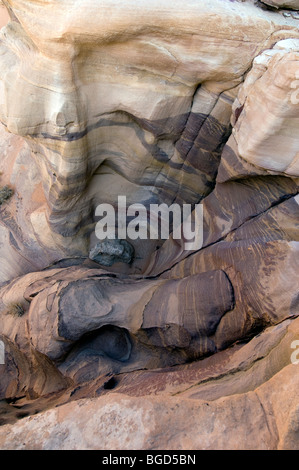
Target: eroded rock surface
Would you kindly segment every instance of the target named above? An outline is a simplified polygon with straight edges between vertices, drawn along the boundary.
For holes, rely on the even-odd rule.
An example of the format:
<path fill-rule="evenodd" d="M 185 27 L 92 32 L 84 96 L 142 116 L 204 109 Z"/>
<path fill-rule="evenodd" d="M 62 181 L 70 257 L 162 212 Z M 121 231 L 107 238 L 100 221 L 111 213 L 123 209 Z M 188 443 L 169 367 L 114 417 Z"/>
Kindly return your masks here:
<path fill-rule="evenodd" d="M 299 341 L 299 193 L 299 36 L 296 12 L 286 13 L 285 8 L 298 8 L 297 2 L 264 2 L 284 9 L 261 7 L 260 2 L 246 1 L 115 1 L 93 2 L 4 0 L 11 21 L 0 31 L 0 159 L 2 201 L 0 209 L 0 338 L 5 350 L 0 387 L 0 448 L 173 449 L 298 449 L 298 366 L 294 349 Z M 151 204 L 203 204 L 203 235 L 201 248 L 188 252 L 184 239 L 96 239 L 96 209 L 100 203 L 117 207 L 118 196 L 126 197 L 127 204 L 142 204 L 148 212 Z M 109 412 L 115 419 L 106 422 Z M 125 226 L 133 216 L 127 214 Z"/>
<path fill-rule="evenodd" d="M 272 6 L 276 8 L 288 8 L 292 9 L 297 10 L 299 9 L 299 1 L 297 0 L 262 0 L 263 3 L 267 5 Z"/>

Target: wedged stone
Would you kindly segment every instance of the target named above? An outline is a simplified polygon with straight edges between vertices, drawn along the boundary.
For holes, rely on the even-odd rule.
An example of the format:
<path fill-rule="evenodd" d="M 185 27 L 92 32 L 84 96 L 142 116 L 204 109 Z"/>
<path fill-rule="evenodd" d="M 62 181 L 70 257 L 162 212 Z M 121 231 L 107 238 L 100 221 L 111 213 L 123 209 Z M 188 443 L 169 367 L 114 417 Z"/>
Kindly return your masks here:
<path fill-rule="evenodd" d="M 128 264 L 132 263 L 134 255 L 134 249 L 132 245 L 126 240 L 107 240 L 100 243 L 97 243 L 93 249 L 89 252 L 89 258 L 95 261 L 104 266 L 111 266 L 116 263 L 120 262 Z"/>

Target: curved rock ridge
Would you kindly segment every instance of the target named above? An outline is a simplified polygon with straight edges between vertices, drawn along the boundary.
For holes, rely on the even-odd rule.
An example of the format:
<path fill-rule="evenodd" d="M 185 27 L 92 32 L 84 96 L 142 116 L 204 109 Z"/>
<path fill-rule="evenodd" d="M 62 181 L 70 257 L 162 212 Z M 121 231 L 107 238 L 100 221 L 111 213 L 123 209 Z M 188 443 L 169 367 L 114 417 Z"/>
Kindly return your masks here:
<path fill-rule="evenodd" d="M 153 372 L 140 371 L 134 374 L 115 376 L 114 381 L 115 390 L 109 390 L 107 378 L 89 386 L 89 398 L 82 398 L 87 389 L 78 389 L 71 398 L 69 393 L 52 403 L 53 408 L 37 415 L 25 418 L 17 423 L 4 425 L 0 430 L 0 445 L 2 450 L 112 450 L 187 450 L 298 450 L 298 402 L 297 395 L 299 374 L 294 370 L 297 366 L 289 363 L 289 342 L 299 334 L 297 321 L 288 321 L 270 329 L 244 347 L 240 346 L 221 356 L 217 355 L 203 361 L 200 366 L 193 364 L 188 368 Z M 23 402 L 24 414 L 30 410 Z M 22 410 L 22 399 L 17 407 Z M 38 404 L 36 400 L 33 406 L 38 410 Z"/>
<path fill-rule="evenodd" d="M 158 0 L 103 0 L 58 1 L 4 0 L 10 19 L 0 32 L 0 355 L 0 421 L 0 447 L 4 449 L 163 449 L 298 449 L 298 387 L 299 309 L 298 274 L 299 257 L 299 36 L 296 14 L 297 2 L 263 2 L 279 8 L 262 7 L 261 2 L 222 0 Z M 117 213 L 119 196 L 125 197 L 127 206 L 138 203 L 145 207 L 150 235 L 150 204 L 202 205 L 202 242 L 200 248 L 187 250 L 186 236 L 152 239 L 96 238 L 97 206 L 110 203 Z M 126 214 L 125 227 L 134 216 Z"/>
<path fill-rule="evenodd" d="M 52 361 L 63 375 L 79 383 L 103 373 L 112 373 L 144 367 L 159 367 L 184 363 L 188 358 L 193 360 L 216 351 L 217 347 L 213 339 L 222 317 L 234 307 L 234 295 L 232 286 L 226 274 L 220 270 L 207 272 L 197 275 L 176 279 L 165 280 L 135 279 L 120 280 L 97 269 L 71 267 L 44 271 L 42 276 L 38 273 L 32 273 L 9 284 L 1 290 L 2 306 L 1 330 L 3 337 L 13 343 L 30 362 L 35 360 L 36 354 Z M 22 317 L 17 318 L 11 311 L 11 305 L 23 305 Z M 118 355 L 117 344 L 127 344 L 127 353 Z M 106 342 L 116 343 L 107 354 Z M 8 397 L 9 389 L 3 389 L 1 398 Z M 209 290 L 211 286 L 215 292 L 214 299 L 210 299 Z M 105 332 L 108 326 L 110 338 L 108 341 Z M 11 366 L 7 365 L 8 375 Z"/>

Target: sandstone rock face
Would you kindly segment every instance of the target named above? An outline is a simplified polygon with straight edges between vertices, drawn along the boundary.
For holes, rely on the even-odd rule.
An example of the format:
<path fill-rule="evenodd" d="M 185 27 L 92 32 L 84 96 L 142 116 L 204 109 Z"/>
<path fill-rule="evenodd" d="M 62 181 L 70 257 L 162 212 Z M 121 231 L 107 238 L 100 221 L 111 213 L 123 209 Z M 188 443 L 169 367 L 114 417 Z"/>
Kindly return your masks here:
<path fill-rule="evenodd" d="M 299 1 L 297 0 L 262 0 L 264 4 L 266 4 L 272 6 L 276 8 L 288 8 L 292 9 L 297 10 L 299 9 Z"/>
<path fill-rule="evenodd" d="M 14 221 L 15 226 L 27 226 L 16 244 L 13 255 L 17 268 L 2 265 L 3 278 L 8 280 L 17 275 L 44 267 L 64 257 L 86 257 L 96 244 L 94 239 L 95 209 L 99 203 L 116 204 L 119 193 L 127 197 L 127 204 L 142 202 L 147 207 L 152 203 L 197 203 L 210 193 L 214 186 L 222 149 L 230 134 L 231 107 L 245 75 L 260 52 L 273 47 L 280 40 L 298 36 L 297 22 L 277 14 L 265 12 L 251 4 L 216 0 L 208 3 L 193 1 L 189 3 L 172 2 L 171 6 L 152 0 L 147 7 L 144 2 L 106 2 L 99 8 L 91 1 L 81 1 L 73 9 L 73 2 L 66 1 L 43 4 L 32 2 L 14 1 L 5 2 L 14 20 L 2 30 L 1 57 L 0 119 L 6 130 L 25 138 L 24 148 L 16 164 L 25 165 L 31 173 L 31 185 L 25 191 L 16 171 L 12 169 L 17 192 L 26 192 Z M 137 240 L 133 243 L 136 254 L 134 263 L 125 270 L 129 273 L 143 272 L 157 244 L 149 240 L 141 243 Z M 55 22 L 60 28 L 48 28 Z"/>
<path fill-rule="evenodd" d="M 258 167 L 274 172 L 291 176 L 299 177 L 299 137 L 297 132 L 299 119 L 299 94 L 298 90 L 299 66 L 299 39 L 289 39 L 278 42 L 271 50 L 265 51 L 254 60 L 252 69 L 247 76 L 238 98 L 234 104 L 234 110 L 235 116 L 233 122 L 234 126 L 233 135 L 236 141 L 239 155 L 248 162 Z M 248 134 L 253 137 L 248 139 Z"/>
<path fill-rule="evenodd" d="M 133 1 L 106 0 L 99 5 L 92 0 L 39 2 L 24 0 L 5 0 L 10 22 L 0 30 L 0 340 L 6 355 L 0 363 L 0 448 L 10 449 L 298 449 L 299 275 L 299 92 L 299 35 L 296 14 L 264 7 L 252 1 Z M 149 216 L 152 204 L 181 207 L 202 205 L 202 246 L 188 250 L 185 231 L 178 239 L 174 218 L 170 237 L 149 238 L 155 221 Z M 98 206 L 115 208 L 116 237 L 97 237 Z M 146 237 L 118 235 L 129 227 L 141 204 L 145 211 Z M 285 8 L 298 8 L 296 2 L 263 2 Z M 118 197 L 134 207 L 123 215 Z"/>
<path fill-rule="evenodd" d="M 9 16 L 7 11 L 2 4 L 2 2 L 0 2 L 0 28 L 1 28 L 6 25 L 9 20 Z"/>
<path fill-rule="evenodd" d="M 227 356 L 219 354 L 203 361 L 200 369 L 193 364 L 186 368 L 154 373 L 144 372 L 121 376 L 117 392 L 105 391 L 103 387 L 93 388 L 93 397 L 77 400 L 23 420 L 13 425 L 4 425 L 0 431 L 0 449 L 85 450 L 103 449 L 108 450 L 151 449 L 174 450 L 211 450 L 215 449 L 252 450 L 298 450 L 298 400 L 297 395 L 299 375 L 296 371 L 296 365 L 288 364 L 288 346 L 291 338 L 299 334 L 298 319 L 294 322 L 289 321 L 267 331 L 247 345 L 233 351 Z"/>

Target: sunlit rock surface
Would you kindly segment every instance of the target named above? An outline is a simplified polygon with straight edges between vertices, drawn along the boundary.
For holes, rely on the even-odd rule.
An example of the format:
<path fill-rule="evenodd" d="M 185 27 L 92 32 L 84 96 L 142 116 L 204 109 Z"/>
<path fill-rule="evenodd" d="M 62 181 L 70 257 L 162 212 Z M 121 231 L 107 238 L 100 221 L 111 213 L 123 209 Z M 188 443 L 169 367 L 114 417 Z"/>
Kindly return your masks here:
<path fill-rule="evenodd" d="M 298 370 L 296 346 L 299 341 L 299 193 L 299 38 L 296 2 L 264 2 L 281 8 L 268 8 L 259 2 L 181 0 L 113 1 L 49 1 L 7 0 L 3 2 L 10 16 L 9 24 L 0 5 L 0 54 L 0 182 L 3 196 L 0 202 L 0 339 L 5 348 L 5 363 L 0 366 L 0 448 L 181 449 L 298 449 Z M 203 204 L 202 248 L 188 251 L 184 239 L 99 240 L 95 234 L 97 205 L 110 204 L 117 209 L 119 195 L 125 197 L 128 204 L 143 204 L 148 211 L 151 204 Z M 106 423 L 107 408 L 112 412 L 115 424 Z"/>

